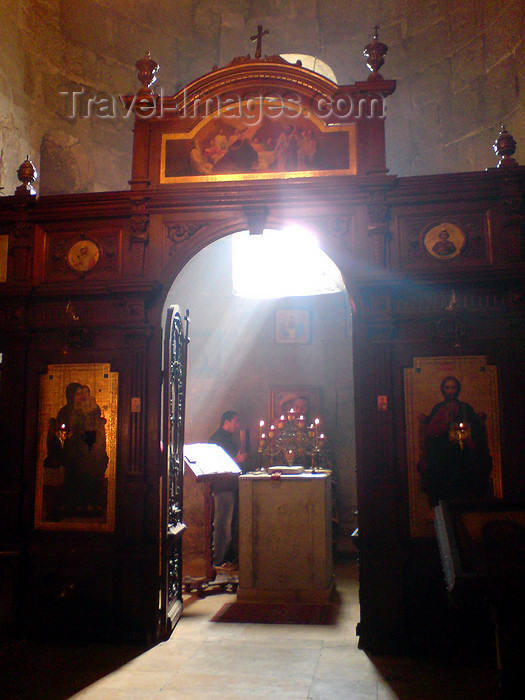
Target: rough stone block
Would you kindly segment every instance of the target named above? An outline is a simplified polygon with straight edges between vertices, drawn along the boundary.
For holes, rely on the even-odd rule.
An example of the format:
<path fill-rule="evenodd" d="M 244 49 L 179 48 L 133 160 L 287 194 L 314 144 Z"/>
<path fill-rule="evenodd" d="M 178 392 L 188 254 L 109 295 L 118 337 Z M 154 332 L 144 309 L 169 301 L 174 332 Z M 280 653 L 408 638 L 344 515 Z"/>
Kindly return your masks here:
<path fill-rule="evenodd" d="M 493 17 L 492 21 L 486 23 L 484 32 L 485 48 L 485 66 L 486 70 L 490 70 L 497 66 L 503 57 L 505 57 L 513 52 L 523 39 L 524 7 L 523 2 L 511 2 L 507 6 L 502 8 L 500 13 Z"/>
<path fill-rule="evenodd" d="M 443 7 L 443 3 L 434 0 L 433 2 L 419 3 L 415 3 L 412 7 L 408 7 L 406 25 L 407 23 L 407 35 L 411 36 L 425 32 L 432 28 L 434 25 L 442 23 L 447 17 L 447 12 Z M 399 12 L 399 6 L 397 2 L 397 15 Z"/>
<path fill-rule="evenodd" d="M 452 71 L 452 91 L 457 92 L 467 88 L 469 84 L 480 76 L 484 74 L 484 39 L 480 36 L 475 38 L 454 54 L 450 60 Z"/>
<path fill-rule="evenodd" d="M 411 100 L 414 105 L 418 106 L 422 106 L 445 99 L 448 99 L 452 91 L 451 79 L 452 73 L 451 63 L 449 59 L 444 59 L 440 63 L 429 66 L 425 71 L 413 75 L 410 84 Z"/>
<path fill-rule="evenodd" d="M 517 75 L 516 71 L 515 58 L 511 55 L 501 62 L 492 70 L 487 73 L 486 86 L 486 110 L 484 116 L 487 124 L 500 124 L 506 114 L 508 114 L 519 105 L 519 91 L 517 88 Z"/>

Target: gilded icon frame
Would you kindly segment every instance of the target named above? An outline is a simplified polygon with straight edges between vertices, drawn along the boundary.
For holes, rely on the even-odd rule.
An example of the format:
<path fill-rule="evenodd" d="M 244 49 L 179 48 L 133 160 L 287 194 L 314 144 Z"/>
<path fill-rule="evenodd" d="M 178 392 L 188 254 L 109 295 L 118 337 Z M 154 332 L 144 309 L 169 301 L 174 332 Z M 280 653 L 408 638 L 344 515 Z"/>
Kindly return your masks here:
<path fill-rule="evenodd" d="M 355 123 L 333 124 L 328 125 L 321 119 L 292 100 L 277 100 L 277 96 L 262 98 L 256 115 L 248 98 L 235 104 L 226 104 L 221 111 L 217 110 L 199 120 L 189 132 L 171 132 L 161 134 L 160 184 L 172 184 L 188 182 L 215 182 L 301 178 L 357 174 L 357 131 Z M 270 138 L 275 154 L 279 149 L 277 142 L 284 135 L 298 144 L 298 150 L 303 146 L 304 158 L 285 159 L 280 151 L 270 163 L 272 148 L 268 146 Z M 239 144 L 246 148 L 248 143 L 256 149 L 255 161 L 248 170 L 241 165 Z M 232 146 L 239 150 L 237 159 L 229 158 L 230 168 L 216 164 L 225 155 L 233 155 Z M 222 153 L 217 154 L 218 146 L 214 144 L 221 134 L 226 137 Z M 315 140 L 315 152 L 311 154 L 312 144 Z M 308 135 L 309 144 L 303 145 Z M 206 157 L 206 148 L 210 151 Z"/>
<path fill-rule="evenodd" d="M 97 264 L 100 258 L 102 252 L 99 243 L 89 238 L 84 238 L 74 241 L 66 252 L 66 262 L 73 271 L 81 274 L 85 274 L 91 271 Z"/>
<path fill-rule="evenodd" d="M 412 366 L 404 369 L 407 470 L 409 497 L 410 532 L 412 537 L 433 537 L 435 533 L 434 528 L 434 514 L 422 489 L 421 477 L 416 466 L 422 453 L 421 419 L 430 413 L 433 406 L 443 400 L 440 390 L 441 381 L 448 376 L 455 376 L 461 384 L 460 400 L 465 401 L 472 405 L 476 413 L 484 413 L 486 417 L 486 427 L 489 450 L 493 460 L 493 468 L 491 476 L 494 486 L 494 496 L 502 498 L 500 434 L 497 368 L 488 363 L 485 356 L 438 356 L 434 357 L 414 357 Z"/>
<path fill-rule="evenodd" d="M 115 514 L 117 430 L 118 416 L 118 372 L 112 372 L 109 364 L 105 363 L 48 365 L 48 372 L 40 377 L 38 425 L 38 443 L 36 472 L 34 525 L 36 529 L 59 530 L 84 530 L 110 532 L 114 530 Z M 70 418 L 71 425 L 65 425 L 65 410 L 69 403 L 66 399 L 68 386 L 89 387 L 93 411 L 88 414 L 77 413 L 79 420 L 87 420 L 86 415 L 96 422 L 88 427 L 96 429 L 90 435 L 94 443 L 90 445 L 87 437 L 90 431 L 79 432 L 72 426 L 78 418 Z M 67 488 L 68 483 L 80 484 L 78 498 L 72 497 Z M 68 472 L 78 474 L 84 467 L 86 472 L 84 479 L 68 480 Z M 95 466 L 99 468 L 99 475 L 93 477 Z M 97 497 L 93 496 L 93 485 L 97 490 Z"/>

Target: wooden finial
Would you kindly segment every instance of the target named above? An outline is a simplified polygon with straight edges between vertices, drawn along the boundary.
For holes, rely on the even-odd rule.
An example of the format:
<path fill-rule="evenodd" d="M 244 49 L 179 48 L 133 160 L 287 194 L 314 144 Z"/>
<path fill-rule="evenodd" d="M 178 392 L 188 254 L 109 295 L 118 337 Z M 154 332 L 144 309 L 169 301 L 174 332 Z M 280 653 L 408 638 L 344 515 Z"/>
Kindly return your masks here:
<path fill-rule="evenodd" d="M 515 167 L 518 165 L 517 161 L 511 156 L 515 153 L 517 144 L 512 135 L 506 130 L 504 125 L 502 124 L 497 138 L 493 145 L 493 150 L 500 159 L 497 166 L 498 168 Z"/>
<path fill-rule="evenodd" d="M 29 196 L 36 195 L 36 190 L 32 187 L 32 183 L 37 179 L 38 174 L 34 165 L 28 155 L 23 163 L 19 167 L 17 173 L 17 177 L 23 183 L 15 189 L 15 195 L 20 196 Z"/>
<path fill-rule="evenodd" d="M 257 29 L 257 34 L 250 37 L 251 41 L 257 41 L 255 55 L 255 59 L 260 59 L 262 54 L 262 37 L 269 34 L 269 32 L 266 28 L 263 32 L 263 26 L 258 24 Z"/>
<path fill-rule="evenodd" d="M 368 80 L 377 79 L 377 78 L 381 79 L 383 77 L 379 74 L 379 70 L 384 63 L 384 56 L 388 50 L 388 46 L 378 40 L 379 25 L 374 25 L 374 35 L 373 40 L 366 45 L 363 52 L 365 57 L 367 58 L 367 66 L 372 73 L 368 76 Z"/>
<path fill-rule="evenodd" d="M 137 94 L 154 94 L 150 87 L 156 80 L 156 74 L 159 70 L 159 66 L 155 61 L 151 59 L 150 53 L 148 50 L 144 57 L 138 60 L 135 65 L 138 71 L 138 78 L 142 85 Z"/>

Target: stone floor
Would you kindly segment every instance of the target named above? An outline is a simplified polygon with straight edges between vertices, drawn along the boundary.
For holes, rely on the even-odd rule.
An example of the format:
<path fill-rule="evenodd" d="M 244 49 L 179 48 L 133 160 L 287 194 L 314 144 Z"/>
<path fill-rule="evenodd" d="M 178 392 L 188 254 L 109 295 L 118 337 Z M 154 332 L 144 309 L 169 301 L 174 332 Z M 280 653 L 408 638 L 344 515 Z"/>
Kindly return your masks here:
<path fill-rule="evenodd" d="M 200 599 L 195 596 L 186 596 L 184 614 L 170 639 L 146 651 L 131 648 L 91 645 L 67 647 L 46 646 L 34 664 L 19 669 L 19 679 L 13 676 L 4 699 L 59 700 L 70 697 L 80 700 L 111 700 L 135 698 L 178 700 L 270 698 L 276 700 L 469 700 L 483 700 L 495 697 L 495 671 L 489 658 L 479 662 L 423 657 L 369 657 L 357 648 L 355 629 L 358 618 L 357 573 L 354 564 L 338 568 L 337 587 L 341 600 L 341 608 L 337 623 L 330 626 L 211 623 L 210 619 L 225 603 L 234 599 L 233 595 L 219 594 Z"/>

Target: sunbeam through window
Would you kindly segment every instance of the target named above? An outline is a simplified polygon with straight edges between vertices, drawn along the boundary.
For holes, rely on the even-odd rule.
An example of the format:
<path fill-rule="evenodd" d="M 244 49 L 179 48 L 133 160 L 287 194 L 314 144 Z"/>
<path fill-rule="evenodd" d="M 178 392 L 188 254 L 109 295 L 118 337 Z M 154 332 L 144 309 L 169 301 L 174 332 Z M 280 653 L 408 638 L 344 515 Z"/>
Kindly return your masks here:
<path fill-rule="evenodd" d="M 266 299 L 297 296 L 307 296 L 340 292 L 345 288 L 341 275 L 337 267 L 321 249 L 315 236 L 306 229 L 296 226 L 279 230 L 266 229 L 262 235 L 250 235 L 248 231 L 236 232 L 232 238 L 232 274 L 234 295 L 256 299 Z"/>

